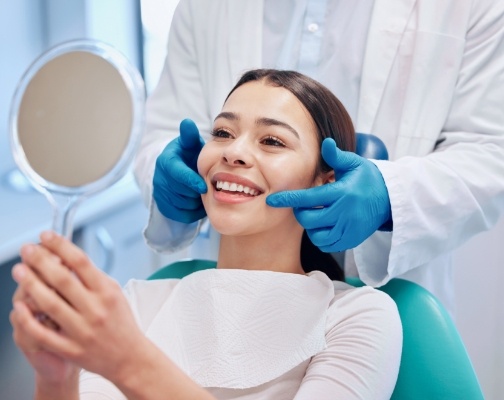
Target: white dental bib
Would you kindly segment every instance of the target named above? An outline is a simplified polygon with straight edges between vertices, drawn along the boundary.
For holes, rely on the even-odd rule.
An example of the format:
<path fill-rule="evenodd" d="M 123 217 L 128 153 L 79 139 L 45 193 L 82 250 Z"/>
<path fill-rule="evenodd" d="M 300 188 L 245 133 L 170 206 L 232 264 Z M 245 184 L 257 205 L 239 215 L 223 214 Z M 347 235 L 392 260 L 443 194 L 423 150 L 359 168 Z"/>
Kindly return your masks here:
<path fill-rule="evenodd" d="M 178 282 L 146 331 L 146 335 L 182 369 L 201 386 L 237 389 L 251 388 L 273 380 L 315 355 L 326 347 L 325 332 L 328 306 L 334 295 L 334 285 L 325 274 L 318 272 L 302 275 L 263 271 L 210 269 L 193 273 Z"/>

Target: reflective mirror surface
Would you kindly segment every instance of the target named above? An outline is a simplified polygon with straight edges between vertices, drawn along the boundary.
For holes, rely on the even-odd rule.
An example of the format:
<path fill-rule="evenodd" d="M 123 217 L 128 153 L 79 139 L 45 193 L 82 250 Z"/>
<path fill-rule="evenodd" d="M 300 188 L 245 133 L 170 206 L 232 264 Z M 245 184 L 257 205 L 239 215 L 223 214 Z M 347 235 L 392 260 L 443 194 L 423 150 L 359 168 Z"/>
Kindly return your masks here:
<path fill-rule="evenodd" d="M 46 195 L 55 210 L 53 229 L 68 237 L 71 235 L 71 220 L 77 204 L 86 197 L 112 185 L 126 173 L 139 142 L 143 119 L 143 108 L 145 97 L 143 82 L 137 70 L 115 49 L 103 43 L 94 41 L 73 41 L 58 46 L 45 53 L 32 64 L 21 80 L 13 99 L 10 124 L 12 149 L 17 165 L 37 189 Z"/>

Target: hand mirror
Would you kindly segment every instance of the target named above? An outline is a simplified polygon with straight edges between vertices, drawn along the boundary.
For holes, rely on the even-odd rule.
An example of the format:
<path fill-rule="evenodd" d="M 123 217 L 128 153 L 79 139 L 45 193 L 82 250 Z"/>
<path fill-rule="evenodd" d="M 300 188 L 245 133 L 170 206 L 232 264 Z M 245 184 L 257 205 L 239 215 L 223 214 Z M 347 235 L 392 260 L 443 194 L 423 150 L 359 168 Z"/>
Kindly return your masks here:
<path fill-rule="evenodd" d="M 99 41 L 83 40 L 64 43 L 49 50 L 36 59 L 23 76 L 15 92 L 10 112 L 10 126 L 11 146 L 16 164 L 36 189 L 46 196 L 54 209 L 53 230 L 67 237 L 71 237 L 73 215 L 78 204 L 87 197 L 110 186 L 125 175 L 139 143 L 143 120 L 143 111 L 145 96 L 143 81 L 139 73 L 119 51 Z"/>

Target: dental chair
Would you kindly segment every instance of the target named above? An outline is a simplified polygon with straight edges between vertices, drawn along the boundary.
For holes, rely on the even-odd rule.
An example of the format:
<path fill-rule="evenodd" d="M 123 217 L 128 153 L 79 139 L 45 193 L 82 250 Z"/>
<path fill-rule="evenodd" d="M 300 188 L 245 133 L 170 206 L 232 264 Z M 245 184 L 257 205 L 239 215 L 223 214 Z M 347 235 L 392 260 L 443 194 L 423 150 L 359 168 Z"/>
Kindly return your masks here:
<path fill-rule="evenodd" d="M 394 279 L 378 289 L 384 291 L 396 302 L 403 327 L 403 349 L 398 379 L 391 399 L 396 400 L 477 400 L 484 399 L 480 386 L 471 362 L 461 338 L 453 322 L 445 309 L 431 293 L 415 283 L 401 279 Z M 148 280 L 161 279 L 180 279 L 194 272 L 216 267 L 215 261 L 193 259 L 178 261 L 160 269 L 150 276 Z M 346 278 L 347 283 L 357 288 L 365 284 L 357 278 Z"/>
<path fill-rule="evenodd" d="M 355 152 L 362 157 L 370 159 L 381 160 L 388 160 L 388 152 L 386 147 L 382 140 L 376 136 L 372 134 L 362 133 L 356 133 L 356 148 Z"/>

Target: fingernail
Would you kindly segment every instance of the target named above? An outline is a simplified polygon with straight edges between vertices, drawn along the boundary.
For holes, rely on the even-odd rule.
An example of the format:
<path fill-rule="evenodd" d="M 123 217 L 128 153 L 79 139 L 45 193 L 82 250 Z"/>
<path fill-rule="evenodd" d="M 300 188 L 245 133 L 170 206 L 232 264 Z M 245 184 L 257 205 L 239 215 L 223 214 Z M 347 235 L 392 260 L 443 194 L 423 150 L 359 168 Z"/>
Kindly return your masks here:
<path fill-rule="evenodd" d="M 26 271 L 23 265 L 19 264 L 17 264 L 13 267 L 12 272 L 13 277 L 17 282 L 19 281 L 26 275 Z"/>
<path fill-rule="evenodd" d="M 51 241 L 54 237 L 54 233 L 50 231 L 43 231 L 40 236 L 43 241 Z"/>

